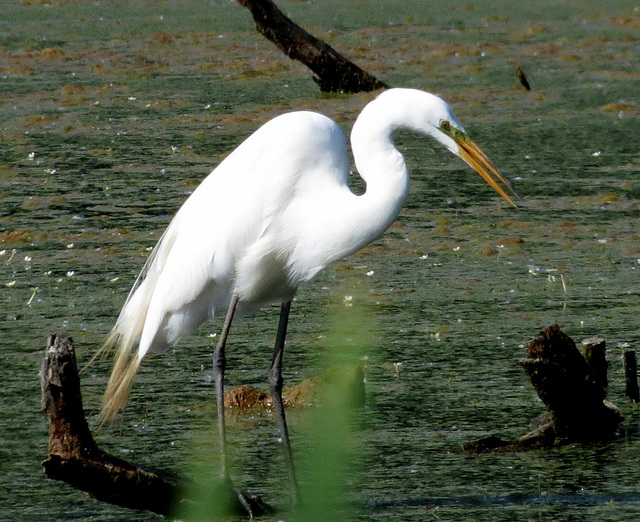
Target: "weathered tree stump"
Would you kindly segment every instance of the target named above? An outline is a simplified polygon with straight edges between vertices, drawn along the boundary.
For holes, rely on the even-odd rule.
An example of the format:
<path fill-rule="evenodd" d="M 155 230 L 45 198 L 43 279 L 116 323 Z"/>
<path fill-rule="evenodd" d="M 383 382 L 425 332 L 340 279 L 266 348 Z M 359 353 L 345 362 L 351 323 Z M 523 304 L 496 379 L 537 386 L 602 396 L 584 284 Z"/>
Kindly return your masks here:
<path fill-rule="evenodd" d="M 539 336 L 527 344 L 528 358 L 520 362 L 537 393 L 550 411 L 538 417 L 536 429 L 514 441 L 506 441 L 492 436 L 462 445 L 454 451 L 472 453 L 520 451 L 553 446 L 558 438 L 570 441 L 585 441 L 606 439 L 612 437 L 623 418 L 622 410 L 605 400 L 605 389 L 607 382 L 607 370 L 604 341 L 590 339 L 583 341 L 585 357 L 579 352 L 573 340 L 562 332 L 558 326 L 554 325 L 541 331 Z"/>
<path fill-rule="evenodd" d="M 583 352 L 584 356 L 589 368 L 589 374 L 591 378 L 595 383 L 604 388 L 608 387 L 608 379 L 607 375 L 608 369 L 608 364 L 606 360 L 606 343 L 603 339 L 596 337 L 586 339 L 582 340 Z"/>
<path fill-rule="evenodd" d="M 323 92 L 343 92 L 350 93 L 364 91 L 371 91 L 388 87 L 387 85 L 348 60 L 327 44 L 307 32 L 282 13 L 271 0 L 236 0 L 239 4 L 247 8 L 255 21 L 257 30 L 274 44 L 288 57 L 301 62 L 314 72 L 318 76 L 313 78 Z"/>
<path fill-rule="evenodd" d="M 622 412 L 617 407 L 605 400 L 605 391 L 603 386 L 597 382 L 603 378 L 591 374 L 589 365 L 577 348 L 573 340 L 562 332 L 558 326 L 554 325 L 541 331 L 540 336 L 528 343 L 527 348 L 530 358 L 520 361 L 534 388 L 551 413 L 552 420 L 556 434 L 561 437 L 579 441 L 604 439 L 612 436 L 623 418 Z"/>
<path fill-rule="evenodd" d="M 65 334 L 50 335 L 40 374 L 43 406 L 50 419 L 49 430 L 49 457 L 43 462 L 44 472 L 49 478 L 63 481 L 99 500 L 128 508 L 146 510 L 165 515 L 171 514 L 173 502 L 193 500 L 185 496 L 186 484 L 170 473 L 141 466 L 110 455 L 100 449 L 95 442 L 86 421 L 83 409 L 73 340 Z M 224 494 L 229 498 L 228 509 L 233 513 L 254 516 L 260 515 L 271 510 L 259 498 L 245 495 L 229 484 L 223 492 L 218 491 L 212 494 Z"/>

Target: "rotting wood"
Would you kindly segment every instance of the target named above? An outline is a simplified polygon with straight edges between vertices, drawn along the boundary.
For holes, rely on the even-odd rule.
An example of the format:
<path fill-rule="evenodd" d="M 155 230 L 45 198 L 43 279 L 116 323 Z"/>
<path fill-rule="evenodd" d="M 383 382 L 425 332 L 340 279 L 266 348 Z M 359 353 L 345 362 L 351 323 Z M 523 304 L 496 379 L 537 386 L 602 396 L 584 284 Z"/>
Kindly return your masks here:
<path fill-rule="evenodd" d="M 514 440 L 505 440 L 493 435 L 485 437 L 471 442 L 465 443 L 458 447 L 453 449 L 453 453 L 468 453 L 472 454 L 491 453 L 499 453 L 520 452 L 553 447 L 556 439 L 556 435 L 553 422 L 546 421 L 532 431 Z"/>
<path fill-rule="evenodd" d="M 528 358 L 521 363 L 534 388 L 551 413 L 556 434 L 560 437 L 579 441 L 605 439 L 613 435 L 623 418 L 622 412 L 617 407 L 605 400 L 605 390 L 591 374 L 589 365 L 577 348 L 573 340 L 561 331 L 556 324 L 541 331 L 539 336 L 527 344 Z"/>
<path fill-rule="evenodd" d="M 187 496 L 189 490 L 186 483 L 173 474 L 128 462 L 100 450 L 94 440 L 85 418 L 82 401 L 73 341 L 68 335 L 60 333 L 49 337 L 45 357 L 41 369 L 42 404 L 49 417 L 49 455 L 43 464 L 45 474 L 51 479 L 63 481 L 99 500 L 131 509 L 142 509 L 165 515 L 171 514 L 172 506 L 178 502 L 194 502 Z M 230 485 L 224 486 L 229 500 L 227 505 L 230 512 L 234 514 L 257 516 L 273 510 L 256 497 L 246 495 Z"/>
<path fill-rule="evenodd" d="M 487 453 L 503 453 L 527 451 L 552 447 L 555 441 L 556 436 L 553 424 L 549 422 L 544 424 L 531 432 L 514 440 L 504 440 L 496 436 L 492 436 L 484 437 L 475 441 L 463 444 L 452 451 L 455 453 L 470 453 L 474 454 Z"/>
<path fill-rule="evenodd" d="M 596 337 L 586 339 L 582 340 L 583 354 L 589 368 L 589 374 L 595 383 L 605 388 L 608 386 L 608 377 L 607 379 L 608 364 L 606 360 L 606 343 L 603 339 Z"/>
<path fill-rule="evenodd" d="M 296 24 L 279 10 L 277 6 L 270 0 L 236 0 L 239 4 L 247 8 L 255 21 L 257 30 L 280 49 L 287 57 L 301 62 L 314 72 L 318 77 L 313 77 L 322 92 L 340 92 L 351 93 L 364 91 L 366 92 L 389 87 L 388 85 L 366 72 L 344 57 L 329 45 L 315 37 Z"/>
<path fill-rule="evenodd" d="M 605 399 L 606 373 L 607 365 L 599 358 L 605 354 L 605 343 L 601 340 L 584 340 L 583 345 L 590 347 L 584 356 L 579 352 L 573 340 L 561 331 L 556 324 L 541 331 L 539 336 L 527 344 L 528 358 L 520 361 L 535 390 L 550 411 L 536 419 L 537 427 L 531 432 L 513 441 L 506 441 L 493 436 L 484 438 L 460 446 L 455 452 L 477 453 L 519 451 L 553 446 L 558 438 L 568 441 L 581 441 L 602 440 L 612 437 L 624 417 L 620 409 Z"/>

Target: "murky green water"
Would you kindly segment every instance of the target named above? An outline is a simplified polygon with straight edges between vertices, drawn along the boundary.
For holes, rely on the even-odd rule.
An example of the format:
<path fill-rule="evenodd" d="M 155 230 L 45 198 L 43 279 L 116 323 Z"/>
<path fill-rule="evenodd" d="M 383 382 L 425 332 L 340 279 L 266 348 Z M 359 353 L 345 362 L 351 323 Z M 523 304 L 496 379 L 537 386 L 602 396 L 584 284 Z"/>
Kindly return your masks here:
<path fill-rule="evenodd" d="M 638 343 L 639 200 L 638 195 L 640 111 L 638 57 L 640 18 L 635 2 L 549 2 L 512 6 L 510 1 L 467 3 L 373 0 L 346 2 L 279 2 L 285 11 L 367 69 L 393 85 L 430 89 L 449 99 L 466 128 L 526 198 L 518 210 L 508 208 L 460 161 L 411 135 L 397 138 L 412 169 L 412 191 L 396 227 L 361 253 L 328 270 L 300 293 L 293 309 L 285 378 L 291 383 L 322 372 L 326 362 L 329 306 L 366 312 L 374 335 L 367 354 L 367 407 L 361 418 L 362 470 L 353 477 L 353 500 L 361 520 L 515 520 L 632 520 L 640 515 L 640 414 L 624 400 L 620 345 Z M 109 330 L 149 250 L 181 202 L 216 162 L 262 122 L 289 109 L 315 109 L 335 118 L 347 129 L 370 95 L 322 96 L 301 66 L 289 62 L 253 31 L 249 14 L 231 1 L 25 2 L 6 8 L 0 23 L 0 259 L 2 390 L 0 394 L 0 518 L 10 520 L 153 520 L 159 517 L 103 505 L 43 476 L 39 462 L 46 456 L 46 421 L 40 413 L 37 372 L 47 334 L 63 328 L 75 338 L 81 363 L 87 361 Z M 526 432 L 529 420 L 543 410 L 518 365 L 526 341 L 556 321 L 576 340 L 599 334 L 609 342 L 610 399 L 626 410 L 626 434 L 607 444 L 571 445 L 544 452 L 470 458 L 449 452 L 459 444 L 491 433 L 513 438 Z M 213 389 L 209 381 L 212 323 L 166 355 L 148 360 L 142 371 L 124 423 L 96 435 L 105 449 L 139 462 L 178 470 L 186 467 L 195 434 L 209 427 Z M 229 434 L 236 480 L 275 505 L 286 506 L 286 477 L 269 414 L 235 415 Z M 265 383 L 277 310 L 271 307 L 235 327 L 229 351 L 229 384 Z M 107 364 L 97 364 L 82 375 L 85 405 L 95 418 L 108 371 Z M 293 440 L 299 451 L 310 442 L 303 430 L 310 412 L 292 412 Z M 533 91 L 518 89 L 514 71 L 518 64 L 526 71 Z"/>

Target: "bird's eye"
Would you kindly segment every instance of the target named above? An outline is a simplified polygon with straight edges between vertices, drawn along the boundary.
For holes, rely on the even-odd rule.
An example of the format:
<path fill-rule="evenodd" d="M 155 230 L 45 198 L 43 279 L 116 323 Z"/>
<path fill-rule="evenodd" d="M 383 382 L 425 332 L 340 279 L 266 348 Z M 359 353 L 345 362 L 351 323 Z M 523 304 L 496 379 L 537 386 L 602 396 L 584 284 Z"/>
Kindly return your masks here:
<path fill-rule="evenodd" d="M 447 132 L 447 133 L 451 131 L 451 125 L 449 121 L 443 119 L 443 120 L 440 121 L 440 129 L 445 132 Z"/>

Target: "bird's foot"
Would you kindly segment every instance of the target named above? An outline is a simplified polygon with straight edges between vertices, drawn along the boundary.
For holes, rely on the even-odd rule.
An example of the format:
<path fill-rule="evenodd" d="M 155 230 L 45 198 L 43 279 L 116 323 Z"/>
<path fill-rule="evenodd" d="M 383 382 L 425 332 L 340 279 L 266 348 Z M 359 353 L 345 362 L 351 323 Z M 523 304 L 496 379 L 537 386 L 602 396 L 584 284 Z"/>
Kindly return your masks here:
<path fill-rule="evenodd" d="M 264 502 L 259 496 L 249 494 L 236 487 L 228 477 L 220 483 L 219 491 L 214 492 L 218 498 L 224 498 L 227 509 L 230 514 L 237 515 L 248 516 L 252 518 L 275 513 L 275 509 Z"/>
<path fill-rule="evenodd" d="M 267 504 L 257 495 L 250 495 L 234 487 L 234 492 L 235 490 L 237 500 L 249 517 L 252 518 L 275 513 L 275 509 Z"/>

